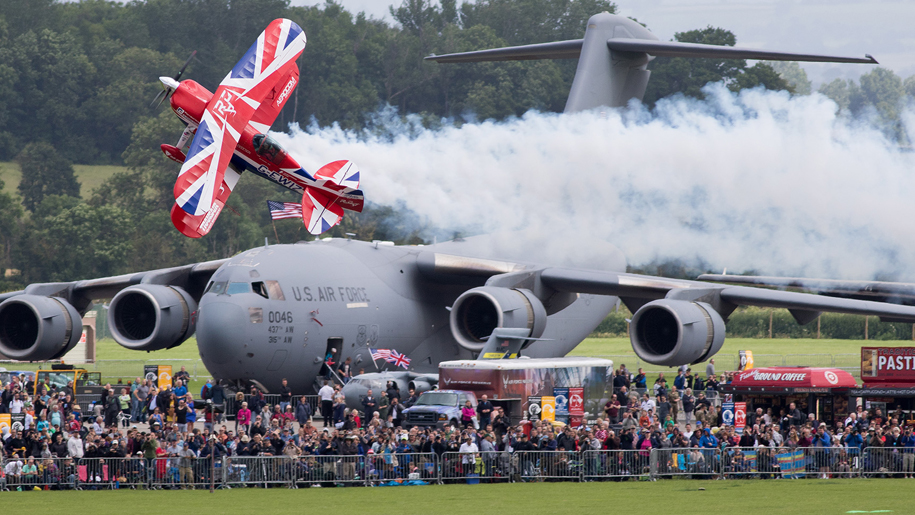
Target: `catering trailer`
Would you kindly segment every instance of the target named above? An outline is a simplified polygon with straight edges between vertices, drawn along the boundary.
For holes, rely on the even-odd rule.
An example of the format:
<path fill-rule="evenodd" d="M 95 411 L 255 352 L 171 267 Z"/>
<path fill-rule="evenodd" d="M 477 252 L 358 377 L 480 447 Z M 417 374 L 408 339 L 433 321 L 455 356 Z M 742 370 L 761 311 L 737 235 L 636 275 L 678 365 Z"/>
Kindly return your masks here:
<path fill-rule="evenodd" d="M 526 358 L 487 360 L 461 360 L 441 362 L 439 366 L 439 388 L 472 391 L 479 400 L 486 394 L 494 405 L 503 407 L 514 423 L 524 419 L 558 421 L 577 426 L 586 421 L 592 422 L 597 419 L 612 391 L 613 362 L 607 359 L 578 357 L 558 358 Z"/>

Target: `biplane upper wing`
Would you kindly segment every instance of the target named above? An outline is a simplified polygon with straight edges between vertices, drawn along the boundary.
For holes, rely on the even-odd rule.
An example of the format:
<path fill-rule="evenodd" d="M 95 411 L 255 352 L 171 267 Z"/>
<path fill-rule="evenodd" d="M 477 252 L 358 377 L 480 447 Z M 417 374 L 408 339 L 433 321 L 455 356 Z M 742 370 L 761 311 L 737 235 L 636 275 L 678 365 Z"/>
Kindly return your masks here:
<path fill-rule="evenodd" d="M 221 83 L 206 107 L 175 185 L 174 192 L 177 206 L 185 212 L 194 216 L 209 214 L 223 182 L 225 171 L 232 157 L 242 132 L 280 82 L 297 76 L 296 59 L 304 50 L 306 38 L 301 28 L 289 19 L 277 19 L 270 24 Z"/>

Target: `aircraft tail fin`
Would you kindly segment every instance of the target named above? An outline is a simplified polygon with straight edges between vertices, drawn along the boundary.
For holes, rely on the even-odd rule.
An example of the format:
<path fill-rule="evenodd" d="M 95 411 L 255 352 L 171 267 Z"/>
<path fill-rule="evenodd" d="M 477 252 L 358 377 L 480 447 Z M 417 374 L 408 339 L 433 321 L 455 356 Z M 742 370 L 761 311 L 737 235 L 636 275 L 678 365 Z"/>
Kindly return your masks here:
<path fill-rule="evenodd" d="M 642 99 L 650 76 L 647 63 L 657 56 L 700 58 L 752 59 L 877 64 L 876 60 L 868 54 L 865 58 L 857 58 L 767 51 L 723 46 L 661 41 L 643 26 L 629 18 L 604 12 L 590 17 L 583 39 L 484 50 L 443 55 L 431 55 L 424 59 L 442 63 L 454 63 L 515 60 L 579 58 L 578 64 L 564 112 L 574 112 L 603 107 L 621 107 L 627 105 L 630 99 Z"/>
<path fill-rule="evenodd" d="M 477 359 L 479 360 L 510 359 L 516 358 L 520 356 L 520 351 L 524 348 L 526 343 L 532 340 L 543 340 L 539 338 L 529 338 L 529 329 L 521 328 L 495 328 L 481 350 Z"/>
<path fill-rule="evenodd" d="M 325 179 L 338 186 L 355 189 L 359 189 L 360 177 L 360 173 L 358 168 L 352 161 L 344 160 L 340 160 L 326 164 L 315 173 L 316 179 Z"/>

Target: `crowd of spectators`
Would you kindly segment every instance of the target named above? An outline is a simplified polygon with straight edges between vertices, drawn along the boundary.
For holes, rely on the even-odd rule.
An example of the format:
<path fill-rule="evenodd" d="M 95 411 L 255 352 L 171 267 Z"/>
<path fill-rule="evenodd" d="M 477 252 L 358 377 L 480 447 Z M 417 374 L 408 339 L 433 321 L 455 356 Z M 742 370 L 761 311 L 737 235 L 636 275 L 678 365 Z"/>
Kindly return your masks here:
<path fill-rule="evenodd" d="M 373 472 L 380 480 L 397 476 L 423 478 L 438 473 L 425 467 L 423 460 L 399 462 L 398 456 L 421 453 L 441 457 L 448 453 L 461 453 L 462 459 L 449 461 L 449 474 L 459 476 L 474 472 L 491 475 L 500 471 L 499 451 L 552 451 L 561 457 L 552 462 L 559 476 L 572 465 L 563 456 L 590 450 L 631 450 L 645 456 L 653 449 L 687 450 L 702 460 L 703 452 L 740 448 L 757 450 L 759 461 L 783 449 L 812 448 L 842 450 L 815 464 L 821 478 L 850 468 L 866 446 L 898 449 L 899 463 L 891 471 L 915 478 L 915 435 L 904 423 L 902 410 L 891 414 L 856 408 L 832 427 L 794 405 L 750 413 L 743 433 L 722 423 L 720 410 L 709 398 L 718 383 L 713 371 L 705 380 L 681 369 L 670 388 L 662 373 L 648 390 L 645 373 L 630 374 L 623 365 L 613 375 L 613 394 L 596 422 L 575 427 L 542 421 L 512 422 L 502 409 L 483 398 L 460 427 L 428 428 L 404 428 L 402 410 L 416 402 L 418 396 L 412 391 L 402 393 L 393 385 L 376 397 L 371 390 L 363 400 L 362 411 L 348 408 L 338 385 L 325 382 L 318 414 L 304 396 L 297 403 L 285 383 L 277 404 L 270 405 L 258 389 L 232 394 L 237 406 L 234 423 L 223 421 L 227 397 L 224 387 L 209 380 L 196 397 L 186 389 L 187 374 L 177 373 L 174 384 L 159 388 L 139 377 L 129 385 L 107 386 L 89 418 L 73 400 L 72 384 L 64 388 L 19 383 L 18 377 L 0 388 L 0 413 L 24 413 L 23 425 L 3 432 L 0 485 L 35 483 L 50 468 L 65 469 L 62 475 L 80 459 L 130 457 L 149 473 L 174 474 L 176 486 L 187 487 L 200 482 L 203 473 L 192 465 L 199 460 L 284 456 L 307 468 L 316 468 L 323 458 L 349 456 L 376 457 L 378 465 Z M 354 464 L 337 471 L 345 479 L 359 475 Z M 163 459 L 176 464 L 173 472 L 156 469 Z"/>

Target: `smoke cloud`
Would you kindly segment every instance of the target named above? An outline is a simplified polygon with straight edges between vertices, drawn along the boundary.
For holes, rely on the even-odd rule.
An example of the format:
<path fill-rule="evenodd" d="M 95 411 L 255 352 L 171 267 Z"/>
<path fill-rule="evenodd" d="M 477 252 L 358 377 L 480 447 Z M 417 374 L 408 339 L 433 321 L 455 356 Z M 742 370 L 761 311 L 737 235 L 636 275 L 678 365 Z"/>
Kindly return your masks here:
<path fill-rule="evenodd" d="M 314 126 L 277 137 L 310 171 L 331 160 L 347 158 L 359 164 L 366 198 L 386 206 L 403 203 L 434 226 L 476 232 L 523 231 L 528 242 L 547 241 L 569 255 L 599 261 L 608 241 L 623 251 L 630 265 L 673 259 L 736 273 L 747 270 L 768 274 L 857 279 L 870 279 L 877 275 L 915 279 L 915 153 L 902 149 L 871 122 L 838 116 L 835 103 L 820 95 L 792 97 L 785 93 L 755 90 L 735 94 L 720 86 L 707 86 L 705 101 L 680 98 L 662 101 L 651 111 L 637 105 L 627 110 L 568 114 L 529 113 L 518 119 L 425 129 L 414 119 L 401 119 L 383 110 L 374 129 L 360 132 Z M 901 117 L 908 134 L 915 135 L 915 113 L 910 109 Z"/>

